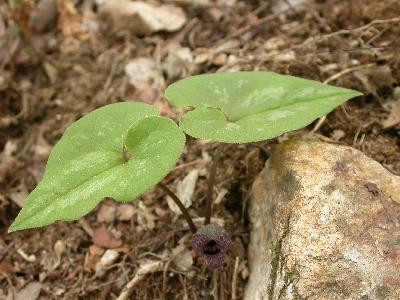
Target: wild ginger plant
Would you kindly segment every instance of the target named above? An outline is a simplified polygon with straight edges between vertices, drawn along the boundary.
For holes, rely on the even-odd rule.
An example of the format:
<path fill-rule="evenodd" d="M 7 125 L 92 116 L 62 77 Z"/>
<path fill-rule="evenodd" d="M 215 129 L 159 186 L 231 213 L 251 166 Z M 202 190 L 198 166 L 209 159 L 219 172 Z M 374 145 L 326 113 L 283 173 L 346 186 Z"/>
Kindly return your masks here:
<path fill-rule="evenodd" d="M 141 103 L 126 102 L 108 105 L 95 110 L 71 125 L 53 149 L 49 157 L 43 179 L 27 198 L 21 211 L 10 228 L 9 232 L 48 225 L 58 220 L 69 221 L 79 219 L 91 211 L 106 196 L 118 202 L 132 201 L 156 185 L 165 191 L 180 208 L 194 235 L 192 242 L 194 250 L 203 257 L 210 268 L 223 266 L 224 253 L 230 248 L 231 241 L 226 230 L 210 224 L 212 212 L 212 199 L 217 161 L 224 143 L 249 143 L 271 139 L 289 131 L 305 127 L 316 119 L 325 115 L 342 103 L 362 94 L 353 90 L 326 85 L 315 81 L 269 72 L 234 72 L 192 76 L 170 85 L 165 92 L 165 96 L 172 105 L 178 108 L 193 108 L 179 120 L 179 126 L 172 120 L 159 116 L 157 110 L 152 106 Z M 185 142 L 185 133 L 196 138 L 205 139 L 222 143 L 216 154 L 210 171 L 206 204 L 205 225 L 197 229 L 185 207 L 171 190 L 160 182 L 169 172 L 181 155 Z"/>

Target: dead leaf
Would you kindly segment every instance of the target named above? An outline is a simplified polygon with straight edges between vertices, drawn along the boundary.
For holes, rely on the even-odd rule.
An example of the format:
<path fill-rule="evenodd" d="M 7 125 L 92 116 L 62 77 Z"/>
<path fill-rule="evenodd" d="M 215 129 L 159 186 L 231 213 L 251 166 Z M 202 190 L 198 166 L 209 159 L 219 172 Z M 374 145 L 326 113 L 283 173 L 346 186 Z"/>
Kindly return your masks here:
<path fill-rule="evenodd" d="M 43 32 L 49 29 L 54 28 L 55 23 L 57 19 L 58 12 L 57 11 L 57 5 L 56 0 L 40 0 L 37 5 L 35 9 L 30 16 L 29 25 L 37 32 Z"/>
<path fill-rule="evenodd" d="M 42 284 L 38 282 L 31 282 L 27 285 L 17 293 L 15 299 L 18 300 L 35 300 L 39 298 L 40 292 L 42 288 Z"/>
<path fill-rule="evenodd" d="M 61 240 L 57 240 L 54 245 L 53 247 L 54 257 L 55 255 L 54 259 L 55 261 L 52 267 L 52 271 L 53 270 L 57 269 L 61 262 L 61 257 L 65 250 L 65 245 L 63 241 Z"/>
<path fill-rule="evenodd" d="M 45 71 L 47 76 L 49 79 L 51 84 L 55 84 L 57 81 L 58 75 L 58 71 L 56 67 L 52 64 L 47 61 L 44 61 L 43 63 L 43 67 Z"/>
<path fill-rule="evenodd" d="M 112 236 L 110 232 L 107 229 L 103 223 L 100 227 L 94 230 L 93 237 L 92 239 L 94 244 L 98 246 L 111 249 L 113 248 L 117 248 L 122 246 L 122 240 L 116 238 Z"/>
<path fill-rule="evenodd" d="M 130 204 L 122 204 L 117 206 L 116 216 L 119 221 L 130 221 L 135 213 L 135 211 L 134 207 Z"/>
<path fill-rule="evenodd" d="M 5 23 L 4 19 L 2 15 L 0 15 L 0 37 L 3 37 L 5 35 L 6 29 Z"/>
<path fill-rule="evenodd" d="M 217 66 L 222 66 L 226 64 L 227 62 L 227 55 L 225 53 L 221 53 L 217 55 L 213 58 L 213 59 L 212 63 Z"/>
<path fill-rule="evenodd" d="M 214 52 L 209 49 L 205 48 L 197 48 L 195 51 L 194 63 L 198 65 L 201 64 L 203 64 L 209 61 L 211 58 Z"/>
<path fill-rule="evenodd" d="M 28 192 L 25 186 L 21 184 L 17 190 L 10 192 L 9 196 L 13 202 L 19 206 L 21 209 L 23 206 L 24 202 L 28 195 Z"/>
<path fill-rule="evenodd" d="M 85 258 L 85 267 L 86 267 L 94 271 L 96 271 L 96 267 L 100 260 L 100 259 L 104 252 L 104 249 L 99 247 L 95 245 L 91 245 L 89 248 L 89 250 Z"/>
<path fill-rule="evenodd" d="M 389 115 L 382 123 L 383 128 L 389 128 L 394 126 L 400 123 L 400 100 L 396 101 L 393 101 L 388 104 L 390 111 Z"/>
<path fill-rule="evenodd" d="M 29 254 L 27 254 L 20 248 L 21 249 L 17 249 L 17 253 L 26 261 L 31 263 L 36 261 L 36 256 L 33 254 L 27 255 Z"/>
<path fill-rule="evenodd" d="M 82 18 L 75 9 L 73 1 L 69 0 L 57 0 L 57 8 L 59 13 L 58 24 L 58 28 L 61 32 L 63 38 L 59 48 L 61 52 L 66 53 L 70 53 L 75 52 L 79 49 L 82 42 L 86 42 L 91 39 L 91 35 L 87 28 L 82 24 Z"/>
<path fill-rule="evenodd" d="M 169 79 L 173 79 L 181 76 L 183 77 L 187 76 L 190 72 L 193 61 L 193 57 L 191 51 L 188 47 L 182 47 L 178 44 L 174 44 L 169 47 L 167 56 L 163 65 L 163 69 L 164 69 Z"/>
<path fill-rule="evenodd" d="M 184 271 L 189 271 L 193 264 L 193 261 L 192 252 L 182 243 L 172 250 L 172 254 L 174 258 L 173 261 L 176 266 L 181 270 Z"/>
<path fill-rule="evenodd" d="M 346 136 L 346 134 L 343 130 L 339 129 L 335 129 L 335 131 L 334 129 L 331 135 L 331 138 L 336 141 L 338 141 L 342 139 Z"/>
<path fill-rule="evenodd" d="M 97 218 L 97 222 L 103 222 L 108 223 L 112 222 L 115 218 L 116 212 L 116 207 L 113 205 L 108 204 L 104 203 L 105 204 L 102 204 L 99 211 L 98 210 Z"/>
<path fill-rule="evenodd" d="M 125 73 L 128 78 L 130 85 L 134 88 L 134 92 L 128 97 L 135 99 L 143 101 L 147 103 L 153 103 L 159 93 L 160 90 L 164 88 L 165 82 L 160 69 L 157 66 L 154 60 L 150 58 L 143 57 L 139 57 L 129 62 L 125 67 Z"/>
<path fill-rule="evenodd" d="M 176 193 L 179 198 L 183 204 L 186 208 L 190 207 L 192 203 L 192 198 L 195 188 L 196 184 L 199 174 L 199 169 L 193 169 L 188 173 L 182 181 L 178 182 L 176 189 Z M 179 208 L 169 196 L 167 197 L 168 205 L 173 212 L 178 215 L 182 214 L 182 213 Z"/>
<path fill-rule="evenodd" d="M 122 291 L 120 295 L 118 296 L 117 300 L 129 300 L 132 293 L 135 286 L 148 274 L 150 274 L 158 271 L 162 269 L 163 263 L 162 261 L 148 260 L 143 260 L 140 262 L 140 266 L 132 280 L 128 282 L 128 283 Z"/>
<path fill-rule="evenodd" d="M 8 275 L 11 275 L 13 271 L 14 267 L 9 263 L 5 262 L 1 262 L 3 263 L 0 263 L 0 274 L 4 273 Z"/>
<path fill-rule="evenodd" d="M 139 208 L 137 222 L 138 220 L 139 225 L 143 226 L 143 228 L 146 228 L 151 230 L 155 228 L 155 221 L 157 218 L 151 211 L 143 202 L 144 201 L 139 201 L 138 206 Z"/>
<path fill-rule="evenodd" d="M 142 35 L 148 35 L 155 32 L 162 31 L 166 31 L 173 32 L 181 29 L 186 22 L 186 17 L 184 12 L 181 8 L 170 5 L 155 6 L 141 1 L 135 1 L 121 0 L 117 1 L 113 0 L 105 0 L 99 8 L 99 13 L 109 24 L 113 32 L 125 31 L 128 30 L 135 34 Z"/>
<path fill-rule="evenodd" d="M 224 188 L 222 188 L 219 192 L 214 202 L 216 204 L 214 205 L 219 205 L 222 201 L 226 195 L 227 193 L 228 195 L 228 190 Z"/>

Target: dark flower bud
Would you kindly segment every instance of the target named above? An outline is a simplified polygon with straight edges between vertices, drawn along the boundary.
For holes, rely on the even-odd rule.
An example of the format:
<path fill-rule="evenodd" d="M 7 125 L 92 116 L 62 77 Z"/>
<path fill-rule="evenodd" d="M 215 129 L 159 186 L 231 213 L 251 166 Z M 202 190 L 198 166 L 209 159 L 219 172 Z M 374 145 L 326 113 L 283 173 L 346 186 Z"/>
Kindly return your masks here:
<path fill-rule="evenodd" d="M 210 224 L 210 225 L 201 226 L 193 236 L 192 243 L 193 249 L 200 255 L 204 257 L 207 266 L 213 269 L 218 268 L 223 266 L 224 260 L 224 254 L 229 248 L 232 242 L 229 236 L 224 229 L 218 226 Z"/>

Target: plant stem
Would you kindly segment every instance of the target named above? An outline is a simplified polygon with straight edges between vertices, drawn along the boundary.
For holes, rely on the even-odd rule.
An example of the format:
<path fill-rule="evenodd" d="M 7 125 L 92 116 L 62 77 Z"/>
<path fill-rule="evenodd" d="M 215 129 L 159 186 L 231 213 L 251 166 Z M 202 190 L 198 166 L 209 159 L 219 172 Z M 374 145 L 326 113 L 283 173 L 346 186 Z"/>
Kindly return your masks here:
<path fill-rule="evenodd" d="M 197 229 L 193 221 L 186 208 L 175 193 L 170 190 L 167 186 L 160 182 L 158 185 L 167 195 L 171 197 L 171 198 L 179 208 L 180 209 L 190 228 L 193 234 L 196 233 Z"/>
<path fill-rule="evenodd" d="M 223 148 L 223 144 L 221 143 L 220 143 L 217 149 L 213 158 L 213 160 L 210 172 L 208 182 L 208 187 L 206 201 L 206 212 L 204 225 L 206 225 L 210 224 L 212 212 L 213 192 L 213 187 L 214 189 L 216 171 L 219 159 L 221 153 Z"/>

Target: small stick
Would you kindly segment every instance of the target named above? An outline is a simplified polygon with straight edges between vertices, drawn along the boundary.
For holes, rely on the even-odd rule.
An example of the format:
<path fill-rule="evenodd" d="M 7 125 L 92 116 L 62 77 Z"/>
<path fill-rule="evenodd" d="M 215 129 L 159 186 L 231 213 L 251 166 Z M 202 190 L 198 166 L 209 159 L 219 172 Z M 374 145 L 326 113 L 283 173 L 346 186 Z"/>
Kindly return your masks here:
<path fill-rule="evenodd" d="M 171 191 L 168 187 L 161 183 L 158 183 L 158 185 L 167 195 L 171 197 L 171 198 L 179 208 L 180 209 L 188 224 L 193 234 L 196 233 L 197 229 L 193 221 L 186 208 L 175 193 Z"/>
<path fill-rule="evenodd" d="M 212 213 L 213 187 L 214 189 L 216 171 L 219 159 L 221 153 L 223 148 L 223 144 L 221 143 L 220 143 L 217 149 L 214 157 L 213 160 L 208 182 L 208 186 L 206 202 L 206 211 L 204 225 L 206 225 L 210 224 L 211 217 Z"/>
<path fill-rule="evenodd" d="M 140 282 L 147 274 L 155 272 L 161 268 L 163 263 L 160 261 L 156 261 L 144 266 L 138 270 L 136 274 L 131 281 L 128 282 L 128 283 L 122 291 L 120 295 L 118 296 L 117 300 L 126 300 L 130 299 L 130 297 L 136 284 Z"/>
<path fill-rule="evenodd" d="M 232 300 L 236 300 L 237 298 L 236 293 L 237 295 L 237 285 L 238 273 L 239 261 L 239 257 L 237 256 L 235 260 L 234 272 L 233 274 L 232 283 L 231 298 Z"/>
<path fill-rule="evenodd" d="M 324 81 L 323 84 L 329 84 L 330 82 L 335 80 L 349 73 L 356 71 L 360 69 L 372 67 L 376 64 L 372 63 L 370 64 L 361 65 L 357 66 L 348 68 L 341 71 L 331 76 Z M 326 119 L 326 115 L 322 117 L 321 117 L 316 124 L 312 130 L 313 134 L 314 133 L 319 130 L 319 129 L 322 125 Z"/>

